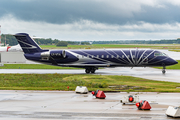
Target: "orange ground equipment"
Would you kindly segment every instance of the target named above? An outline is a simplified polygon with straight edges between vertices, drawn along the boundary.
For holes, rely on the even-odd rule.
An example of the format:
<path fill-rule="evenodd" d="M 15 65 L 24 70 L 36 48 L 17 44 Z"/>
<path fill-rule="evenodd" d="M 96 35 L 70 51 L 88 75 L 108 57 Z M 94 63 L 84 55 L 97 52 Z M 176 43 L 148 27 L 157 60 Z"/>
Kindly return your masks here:
<path fill-rule="evenodd" d="M 136 103 L 137 108 L 140 110 L 150 110 L 151 108 L 150 103 L 149 105 L 148 101 L 144 100 L 139 101 L 141 102 Z"/>
<path fill-rule="evenodd" d="M 101 99 L 105 99 L 106 97 L 106 96 L 103 91 L 97 90 L 96 91 L 92 91 L 93 96 L 95 96 L 97 98 Z"/>

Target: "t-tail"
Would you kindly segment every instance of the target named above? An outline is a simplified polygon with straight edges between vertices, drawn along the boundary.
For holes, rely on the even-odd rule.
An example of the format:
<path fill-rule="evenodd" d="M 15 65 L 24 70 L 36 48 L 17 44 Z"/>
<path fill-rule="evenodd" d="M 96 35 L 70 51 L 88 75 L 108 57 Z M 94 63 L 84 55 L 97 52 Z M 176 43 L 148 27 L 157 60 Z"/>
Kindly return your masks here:
<path fill-rule="evenodd" d="M 24 33 L 19 33 L 14 35 L 16 38 L 18 42 L 23 50 L 23 51 L 26 55 L 27 52 L 28 54 L 40 52 L 46 51 L 48 50 L 44 50 L 40 48 L 40 47 L 28 34 Z"/>

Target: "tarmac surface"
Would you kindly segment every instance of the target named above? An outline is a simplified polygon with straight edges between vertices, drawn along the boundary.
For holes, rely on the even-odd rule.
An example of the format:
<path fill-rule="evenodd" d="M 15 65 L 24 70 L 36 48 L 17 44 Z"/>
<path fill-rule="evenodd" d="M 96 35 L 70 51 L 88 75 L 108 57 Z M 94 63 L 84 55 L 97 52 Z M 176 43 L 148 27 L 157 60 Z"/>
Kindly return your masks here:
<path fill-rule="evenodd" d="M 155 120 L 174 119 L 165 115 L 165 111 L 166 111 L 169 105 L 176 106 L 180 106 L 180 93 L 134 93 L 136 92 L 128 93 L 124 92 L 120 93 L 121 92 L 115 93 L 106 93 L 106 99 L 97 99 L 93 97 L 91 93 L 85 94 L 77 94 L 72 91 L 63 92 L 65 91 L 24 91 L 4 90 L 0 90 L 0 120 L 9 120 L 13 119 L 20 120 L 42 120 L 47 119 L 49 120 L 60 119 L 108 119 L 113 120 L 111 119 L 132 120 Z M 151 110 L 138 110 L 135 104 L 127 104 L 123 105 L 120 101 L 122 97 L 127 95 L 138 95 L 140 100 L 147 100 L 151 106 Z"/>

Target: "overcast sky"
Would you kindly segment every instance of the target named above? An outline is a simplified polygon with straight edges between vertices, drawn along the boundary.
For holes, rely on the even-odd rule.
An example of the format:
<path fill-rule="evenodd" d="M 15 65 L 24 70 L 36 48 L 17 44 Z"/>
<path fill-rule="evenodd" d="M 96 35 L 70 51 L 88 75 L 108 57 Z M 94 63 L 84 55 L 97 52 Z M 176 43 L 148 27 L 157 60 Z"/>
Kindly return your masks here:
<path fill-rule="evenodd" d="M 2 34 L 13 34 L 21 32 L 27 33 L 33 36 L 48 38 L 58 39 L 63 40 L 88 40 L 92 41 L 97 40 L 133 40 L 137 39 L 140 40 L 169 39 L 173 39 L 180 38 L 180 0 L 0 0 L 0 22 Z"/>

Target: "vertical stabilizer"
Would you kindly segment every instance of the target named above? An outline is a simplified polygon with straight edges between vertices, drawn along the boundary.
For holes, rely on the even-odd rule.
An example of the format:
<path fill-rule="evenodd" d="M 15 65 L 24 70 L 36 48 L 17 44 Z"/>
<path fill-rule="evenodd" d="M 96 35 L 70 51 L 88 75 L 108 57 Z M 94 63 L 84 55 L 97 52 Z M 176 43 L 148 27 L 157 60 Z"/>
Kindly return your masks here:
<path fill-rule="evenodd" d="M 16 38 L 18 42 L 23 50 L 24 53 L 31 53 L 42 52 L 46 50 L 42 50 L 40 47 L 28 34 L 24 33 L 19 33 L 14 35 Z"/>

